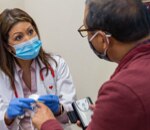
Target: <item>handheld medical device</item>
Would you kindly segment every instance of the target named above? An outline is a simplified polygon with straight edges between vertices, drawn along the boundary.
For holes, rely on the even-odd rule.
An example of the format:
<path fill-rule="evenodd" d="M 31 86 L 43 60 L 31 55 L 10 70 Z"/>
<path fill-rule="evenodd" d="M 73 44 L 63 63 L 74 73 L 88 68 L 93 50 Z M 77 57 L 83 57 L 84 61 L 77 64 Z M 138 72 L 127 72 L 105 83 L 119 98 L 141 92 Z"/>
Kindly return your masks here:
<path fill-rule="evenodd" d="M 74 102 L 72 104 L 74 111 L 78 119 L 79 121 L 80 119 L 81 125 L 83 129 L 84 130 L 86 129 L 88 125 L 91 120 L 91 115 L 92 117 L 93 112 L 90 108 L 90 104 L 93 104 L 90 98 L 91 97 L 88 97 L 81 99 Z"/>

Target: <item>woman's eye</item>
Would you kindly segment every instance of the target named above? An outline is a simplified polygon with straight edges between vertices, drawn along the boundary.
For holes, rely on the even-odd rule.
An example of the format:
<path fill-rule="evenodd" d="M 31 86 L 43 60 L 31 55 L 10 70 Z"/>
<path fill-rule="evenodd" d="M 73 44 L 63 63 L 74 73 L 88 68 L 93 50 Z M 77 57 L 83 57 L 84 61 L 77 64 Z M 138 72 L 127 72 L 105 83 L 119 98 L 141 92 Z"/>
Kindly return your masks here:
<path fill-rule="evenodd" d="M 19 35 L 15 37 L 15 41 L 19 41 L 23 38 L 21 37 L 23 36 Z"/>
<path fill-rule="evenodd" d="M 33 28 L 32 30 L 31 28 L 28 33 L 30 35 L 32 35 L 34 32 Z"/>

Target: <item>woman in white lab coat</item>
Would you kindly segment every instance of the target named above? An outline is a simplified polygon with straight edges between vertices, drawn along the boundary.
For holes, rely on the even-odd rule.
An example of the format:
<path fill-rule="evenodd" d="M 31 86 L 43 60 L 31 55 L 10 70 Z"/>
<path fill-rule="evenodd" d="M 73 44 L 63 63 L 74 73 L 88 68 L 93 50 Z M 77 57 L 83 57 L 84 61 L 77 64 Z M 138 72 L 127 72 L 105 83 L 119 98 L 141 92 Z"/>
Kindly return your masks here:
<path fill-rule="evenodd" d="M 31 122 L 31 113 L 33 113 L 33 109 L 31 106 L 35 100 L 27 98 L 31 95 L 34 94 L 40 95 L 38 99 L 47 105 L 53 111 L 55 115 L 62 124 L 68 123 L 68 119 L 66 111 L 72 110 L 71 104 L 75 99 L 75 90 L 69 70 L 69 69 L 63 58 L 59 56 L 46 53 L 41 46 L 42 44 L 39 34 L 37 26 L 33 20 L 27 13 L 22 10 L 16 8 L 14 9 L 7 9 L 3 11 L 0 15 L 0 130 L 32 130 L 34 129 Z"/>

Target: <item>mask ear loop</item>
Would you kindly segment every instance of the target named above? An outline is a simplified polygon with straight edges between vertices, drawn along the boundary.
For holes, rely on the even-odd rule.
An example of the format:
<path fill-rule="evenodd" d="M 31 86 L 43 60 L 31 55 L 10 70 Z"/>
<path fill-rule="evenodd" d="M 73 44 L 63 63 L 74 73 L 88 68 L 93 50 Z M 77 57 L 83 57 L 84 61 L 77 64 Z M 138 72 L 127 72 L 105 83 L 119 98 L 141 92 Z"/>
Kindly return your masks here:
<path fill-rule="evenodd" d="M 105 40 L 108 45 L 110 44 L 108 43 L 110 43 L 108 38 L 111 37 L 111 34 L 105 34 L 104 32 L 100 31 L 97 32 L 91 37 L 89 41 L 91 42 L 96 36 L 98 34 L 100 34 L 105 37 Z M 104 50 L 104 55 L 106 55 L 108 47 Z"/>
<path fill-rule="evenodd" d="M 92 41 L 96 36 L 96 35 L 100 33 L 100 31 L 97 32 L 91 37 L 89 41 L 92 42 Z"/>
<path fill-rule="evenodd" d="M 111 37 L 111 34 L 108 34 L 104 33 L 103 36 L 105 37 L 105 41 L 107 45 L 107 47 L 104 51 L 104 55 L 107 55 L 107 52 L 109 44 L 110 44 L 109 37 Z"/>

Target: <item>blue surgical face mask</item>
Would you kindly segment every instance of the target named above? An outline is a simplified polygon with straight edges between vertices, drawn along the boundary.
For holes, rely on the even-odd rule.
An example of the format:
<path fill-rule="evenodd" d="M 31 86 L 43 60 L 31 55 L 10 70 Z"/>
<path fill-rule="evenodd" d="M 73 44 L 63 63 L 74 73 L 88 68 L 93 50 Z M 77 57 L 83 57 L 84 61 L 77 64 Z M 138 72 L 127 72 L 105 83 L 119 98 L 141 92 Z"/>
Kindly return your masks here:
<path fill-rule="evenodd" d="M 13 45 L 13 49 L 14 47 L 16 54 L 15 52 L 14 56 L 20 59 L 26 60 L 30 60 L 36 58 L 38 56 L 42 43 L 38 38 L 37 36 L 25 42 L 19 44 Z"/>
<path fill-rule="evenodd" d="M 97 32 L 90 38 L 89 42 L 90 46 L 93 51 L 100 59 L 104 59 L 105 60 L 110 61 L 110 60 L 107 54 L 107 49 L 108 49 L 107 47 L 104 51 L 104 53 L 98 52 L 95 48 L 92 43 L 92 41 L 96 36 L 99 32 Z M 109 37 L 110 37 L 110 35 L 106 36 Z"/>

